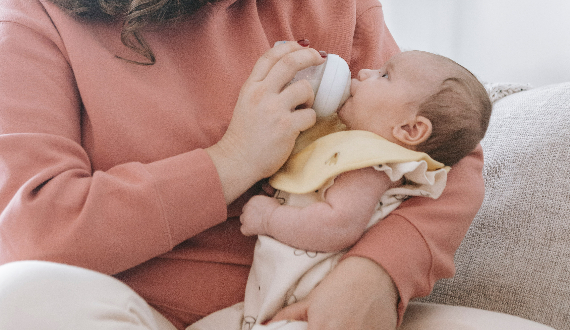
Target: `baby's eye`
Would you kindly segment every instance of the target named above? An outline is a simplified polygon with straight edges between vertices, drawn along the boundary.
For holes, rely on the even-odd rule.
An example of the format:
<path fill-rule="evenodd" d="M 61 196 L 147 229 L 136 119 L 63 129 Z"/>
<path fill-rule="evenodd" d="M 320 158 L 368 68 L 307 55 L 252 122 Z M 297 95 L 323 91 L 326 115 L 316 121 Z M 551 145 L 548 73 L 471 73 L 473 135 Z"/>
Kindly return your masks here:
<path fill-rule="evenodd" d="M 386 78 L 390 77 L 389 76 L 388 73 L 384 73 L 381 77 Z"/>

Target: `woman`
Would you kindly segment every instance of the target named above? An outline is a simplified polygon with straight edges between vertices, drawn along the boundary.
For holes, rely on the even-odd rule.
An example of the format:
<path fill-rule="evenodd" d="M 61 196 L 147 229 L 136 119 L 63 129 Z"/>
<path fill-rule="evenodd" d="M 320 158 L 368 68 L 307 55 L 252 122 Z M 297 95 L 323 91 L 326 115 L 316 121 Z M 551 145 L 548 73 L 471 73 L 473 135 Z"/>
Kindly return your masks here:
<path fill-rule="evenodd" d="M 209 313 L 242 300 L 255 239 L 240 235 L 238 216 L 246 199 L 260 190 L 257 182 L 275 172 L 287 158 L 297 134 L 314 123 L 314 112 L 304 108 L 312 103 L 312 95 L 305 81 L 283 88 L 297 70 L 323 62 L 316 49 L 340 55 L 348 61 L 352 72 L 380 66 L 399 50 L 383 21 L 381 5 L 375 0 L 344 1 L 224 0 L 220 1 L 114 0 L 11 0 L 0 3 L 0 207 L 0 262 L 43 260 L 57 263 L 12 263 L 0 268 L 2 279 L 0 310 L 25 305 L 38 319 L 15 314 L 3 327 L 80 328 L 120 328 L 125 322 L 134 328 L 157 329 L 183 328 Z M 394 329 L 410 298 L 429 293 L 436 279 L 453 275 L 453 255 L 483 199 L 480 148 L 458 164 L 450 174 L 447 190 L 437 202 L 413 198 L 367 233 L 340 264 L 307 299 L 286 309 L 275 318 L 308 318 L 309 329 Z M 304 41 L 269 50 L 276 40 L 311 40 L 311 50 Z M 75 265 L 98 273 L 62 265 Z"/>

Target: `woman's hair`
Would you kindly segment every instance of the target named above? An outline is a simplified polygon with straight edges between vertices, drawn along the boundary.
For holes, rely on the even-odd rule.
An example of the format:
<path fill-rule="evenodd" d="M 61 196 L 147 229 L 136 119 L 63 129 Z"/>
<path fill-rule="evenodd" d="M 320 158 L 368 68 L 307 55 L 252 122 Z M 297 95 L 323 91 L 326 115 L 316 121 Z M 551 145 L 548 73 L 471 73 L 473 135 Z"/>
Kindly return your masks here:
<path fill-rule="evenodd" d="M 418 114 L 429 119 L 433 126 L 432 133 L 428 139 L 417 146 L 417 150 L 428 153 L 432 158 L 449 166 L 453 165 L 472 151 L 483 138 L 488 126 L 492 109 L 492 103 L 483 85 L 470 71 L 448 58 L 436 55 L 441 60 L 451 64 L 450 76 L 443 80 L 437 92 L 429 97 L 420 105 Z"/>
<path fill-rule="evenodd" d="M 155 63 L 156 59 L 152 50 L 141 35 L 143 29 L 151 25 L 161 25 L 175 21 L 186 15 L 191 14 L 206 5 L 220 1 L 221 0 L 49 0 L 64 10 L 72 16 L 90 20 L 102 20 L 107 21 L 120 20 L 124 21 L 121 33 L 121 39 L 123 44 L 144 57 L 149 61 L 145 62 L 139 62 L 128 60 L 130 62 L 143 65 L 151 65 Z"/>

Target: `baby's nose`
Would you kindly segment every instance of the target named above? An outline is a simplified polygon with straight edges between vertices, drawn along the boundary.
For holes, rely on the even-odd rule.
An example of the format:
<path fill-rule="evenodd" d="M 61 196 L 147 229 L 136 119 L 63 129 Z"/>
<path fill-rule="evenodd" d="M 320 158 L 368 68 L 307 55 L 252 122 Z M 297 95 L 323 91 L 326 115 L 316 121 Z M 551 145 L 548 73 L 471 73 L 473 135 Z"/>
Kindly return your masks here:
<path fill-rule="evenodd" d="M 369 69 L 361 69 L 358 74 L 357 77 L 357 79 L 361 81 L 366 79 L 369 78 L 374 71 Z"/>

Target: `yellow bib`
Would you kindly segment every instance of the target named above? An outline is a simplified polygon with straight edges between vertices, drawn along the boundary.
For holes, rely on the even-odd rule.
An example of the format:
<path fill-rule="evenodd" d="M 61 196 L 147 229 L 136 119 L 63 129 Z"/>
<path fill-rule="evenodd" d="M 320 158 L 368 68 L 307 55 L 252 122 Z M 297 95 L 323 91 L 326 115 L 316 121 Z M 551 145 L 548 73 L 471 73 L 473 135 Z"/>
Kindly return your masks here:
<path fill-rule="evenodd" d="M 271 177 L 269 181 L 272 187 L 291 193 L 302 194 L 317 190 L 330 179 L 344 172 L 376 165 L 388 163 L 396 163 L 425 160 L 428 165 L 428 170 L 432 171 L 445 167 L 442 163 L 435 161 L 426 153 L 410 150 L 389 141 L 371 132 L 358 130 L 334 132 L 318 139 L 299 152 L 291 156 L 278 172 Z"/>

